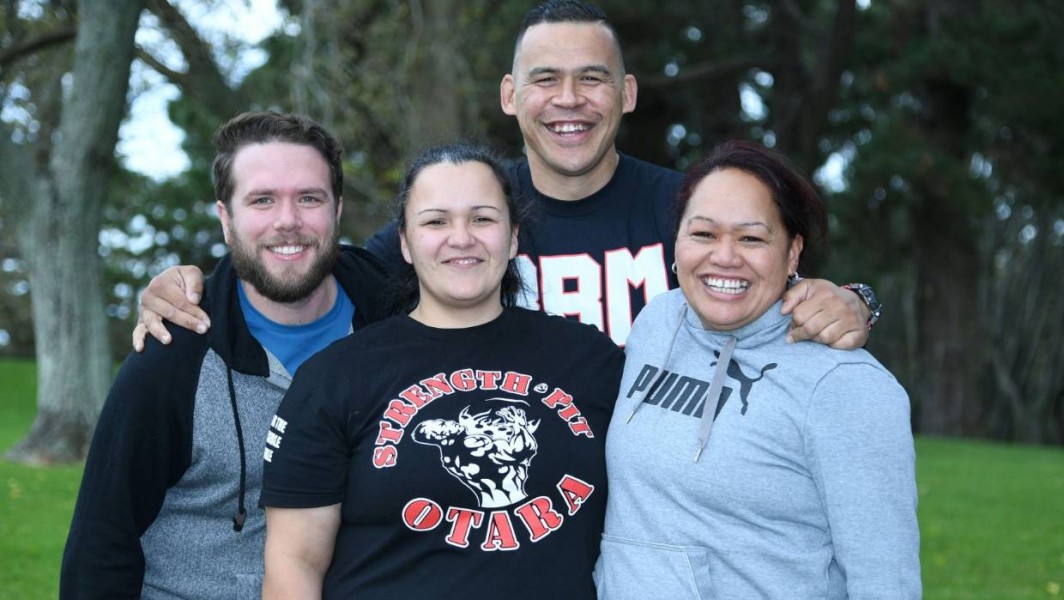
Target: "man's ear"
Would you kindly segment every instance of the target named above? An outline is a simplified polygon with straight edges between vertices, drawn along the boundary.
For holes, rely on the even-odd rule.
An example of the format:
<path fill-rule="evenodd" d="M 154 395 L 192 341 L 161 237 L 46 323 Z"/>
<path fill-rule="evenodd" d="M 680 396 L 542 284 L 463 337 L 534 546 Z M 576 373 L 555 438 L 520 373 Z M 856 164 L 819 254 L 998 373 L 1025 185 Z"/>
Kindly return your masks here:
<path fill-rule="evenodd" d="M 337 227 L 339 227 L 342 214 L 343 204 L 343 200 L 342 195 L 336 199 L 337 204 L 336 215 L 336 223 Z"/>
<path fill-rule="evenodd" d="M 622 86 L 622 114 L 632 113 L 636 107 L 638 88 L 634 75 L 626 74 Z"/>
<path fill-rule="evenodd" d="M 224 202 L 220 201 L 216 201 L 216 212 L 221 222 L 224 239 L 227 245 L 231 244 L 230 237 L 230 226 L 231 217 Z"/>
<path fill-rule="evenodd" d="M 500 85 L 500 105 L 504 113 L 508 115 L 513 116 L 517 114 L 516 99 L 515 100 L 516 88 L 516 83 L 512 74 L 506 74 L 502 79 Z"/>

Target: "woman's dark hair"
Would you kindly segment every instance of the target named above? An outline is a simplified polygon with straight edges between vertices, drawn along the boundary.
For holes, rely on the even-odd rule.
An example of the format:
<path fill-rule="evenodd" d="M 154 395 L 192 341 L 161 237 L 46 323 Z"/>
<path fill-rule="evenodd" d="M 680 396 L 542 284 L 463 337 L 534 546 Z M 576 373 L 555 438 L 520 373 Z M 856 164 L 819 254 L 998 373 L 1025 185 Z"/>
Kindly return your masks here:
<path fill-rule="evenodd" d="M 400 234 L 405 231 L 407 224 L 405 210 L 415 183 L 422 171 L 428 167 L 439 164 L 461 165 L 465 163 L 476 162 L 488 166 L 498 182 L 506 200 L 511 228 L 516 230 L 525 223 L 527 204 L 514 196 L 509 176 L 498 154 L 486 146 L 468 143 L 453 143 L 429 148 L 418 154 L 407 168 L 402 178 L 399 192 L 394 203 L 394 215 Z M 418 305 L 420 289 L 417 275 L 412 265 L 405 263 L 394 273 L 392 306 L 393 312 L 409 312 Z M 516 306 L 523 287 L 514 259 L 510 259 L 501 282 L 501 301 L 503 306 Z"/>
<path fill-rule="evenodd" d="M 824 251 L 827 228 L 827 215 L 824 203 L 809 181 L 801 174 L 785 156 L 758 143 L 741 140 L 730 140 L 715 146 L 705 158 L 688 170 L 674 206 L 674 241 L 679 234 L 683 215 L 695 189 L 702 180 L 713 172 L 728 168 L 738 169 L 755 177 L 768 187 L 790 239 L 800 234 L 804 241 L 804 247 L 799 259 L 799 270 L 804 272 L 807 265 L 807 256 Z"/>

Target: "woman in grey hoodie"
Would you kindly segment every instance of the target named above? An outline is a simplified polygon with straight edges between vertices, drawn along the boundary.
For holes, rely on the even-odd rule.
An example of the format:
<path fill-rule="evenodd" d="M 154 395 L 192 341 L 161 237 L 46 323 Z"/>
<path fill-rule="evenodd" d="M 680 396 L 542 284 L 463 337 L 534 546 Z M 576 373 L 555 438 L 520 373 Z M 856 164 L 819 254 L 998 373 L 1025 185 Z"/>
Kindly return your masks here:
<path fill-rule="evenodd" d="M 733 141 L 721 145 L 689 173 L 679 195 L 674 269 L 682 287 L 657 297 L 639 316 L 628 339 L 624 374 L 607 441 L 609 493 L 602 553 L 596 574 L 600 598 L 918 598 L 921 594 L 913 446 L 908 396 L 891 374 L 866 351 L 839 351 L 813 342 L 786 343 L 790 317 L 780 313 L 780 297 L 798 272 L 804 248 L 822 239 L 826 226 L 825 206 L 810 185 L 782 156 L 757 144 Z"/>

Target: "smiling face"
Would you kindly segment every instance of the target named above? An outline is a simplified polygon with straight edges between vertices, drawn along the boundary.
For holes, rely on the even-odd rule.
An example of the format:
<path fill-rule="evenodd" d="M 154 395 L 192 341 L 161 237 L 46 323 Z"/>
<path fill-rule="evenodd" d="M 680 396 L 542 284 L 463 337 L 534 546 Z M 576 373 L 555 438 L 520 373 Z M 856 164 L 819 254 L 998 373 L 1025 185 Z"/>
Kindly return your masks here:
<path fill-rule="evenodd" d="M 332 196 L 329 167 L 317 149 L 307 145 L 274 142 L 244 146 L 235 153 L 232 167 L 233 193 L 228 209 L 223 202 L 217 202 L 217 208 L 236 274 L 252 289 L 244 288 L 253 297 L 258 295 L 274 302 L 291 303 L 305 299 L 319 289 L 324 280 L 331 272 L 338 253 L 338 223 L 341 209 L 340 200 Z"/>
<path fill-rule="evenodd" d="M 512 73 L 503 78 L 500 90 L 503 112 L 517 116 L 536 186 L 543 193 L 561 199 L 568 199 L 566 191 L 583 187 L 579 193 L 588 195 L 605 185 L 612 175 L 618 161 L 614 145 L 622 114 L 633 111 L 636 103 L 636 84 L 633 76 L 625 75 L 618 45 L 609 29 L 601 23 L 541 23 L 527 29 L 516 51 Z M 571 178 L 579 178 L 577 186 Z"/>
<path fill-rule="evenodd" d="M 803 243 L 801 235 L 790 239 L 768 187 L 754 176 L 734 167 L 711 172 L 695 188 L 681 218 L 675 249 L 677 273 L 680 285 L 687 300 L 707 329 L 729 331 L 751 323 L 769 309 L 781 296 L 785 289 L 787 276 L 796 270 Z"/>
<path fill-rule="evenodd" d="M 509 260 L 515 256 L 517 248 L 517 231 L 511 226 L 510 215 L 503 189 L 490 167 L 480 162 L 464 162 L 459 164 L 440 163 L 425 167 L 413 182 L 405 208 L 405 226 L 400 232 L 401 249 L 405 260 L 413 266 L 418 278 L 420 299 L 411 316 L 424 323 L 439 327 L 467 326 L 489 321 L 502 312 L 500 288 Z"/>

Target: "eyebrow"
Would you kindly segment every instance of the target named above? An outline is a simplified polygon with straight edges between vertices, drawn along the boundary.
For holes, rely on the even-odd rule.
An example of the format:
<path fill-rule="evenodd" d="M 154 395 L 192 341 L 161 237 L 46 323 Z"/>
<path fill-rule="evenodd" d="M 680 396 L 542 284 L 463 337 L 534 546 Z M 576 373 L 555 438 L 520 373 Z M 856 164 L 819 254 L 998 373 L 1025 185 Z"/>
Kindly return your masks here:
<path fill-rule="evenodd" d="M 476 205 L 470 208 L 471 211 L 486 209 L 495 211 L 500 213 L 503 211 L 497 207 L 489 205 Z M 452 211 L 442 208 L 427 208 L 423 209 L 417 213 L 415 213 L 419 215 L 430 212 L 447 213 Z"/>
<path fill-rule="evenodd" d="M 572 71 L 578 74 L 582 74 L 590 72 L 601 73 L 607 75 L 612 74 L 609 68 L 604 65 L 597 64 L 580 67 Z M 527 72 L 527 76 L 532 77 L 543 74 L 556 74 L 564 71 L 556 67 L 534 67 Z"/>
<path fill-rule="evenodd" d="M 271 196 L 277 194 L 277 188 L 257 188 L 249 191 L 244 197 L 261 196 Z M 295 193 L 301 195 L 313 194 L 322 195 L 328 195 L 328 191 L 326 189 L 317 187 L 298 188 Z"/>
<path fill-rule="evenodd" d="M 739 229 L 759 227 L 771 232 L 774 231 L 772 227 L 766 223 L 759 221 L 751 221 L 749 222 L 740 222 L 729 227 L 732 229 Z M 712 224 L 720 224 L 714 219 L 697 215 L 689 218 L 687 222 L 696 221 L 700 221 Z"/>

